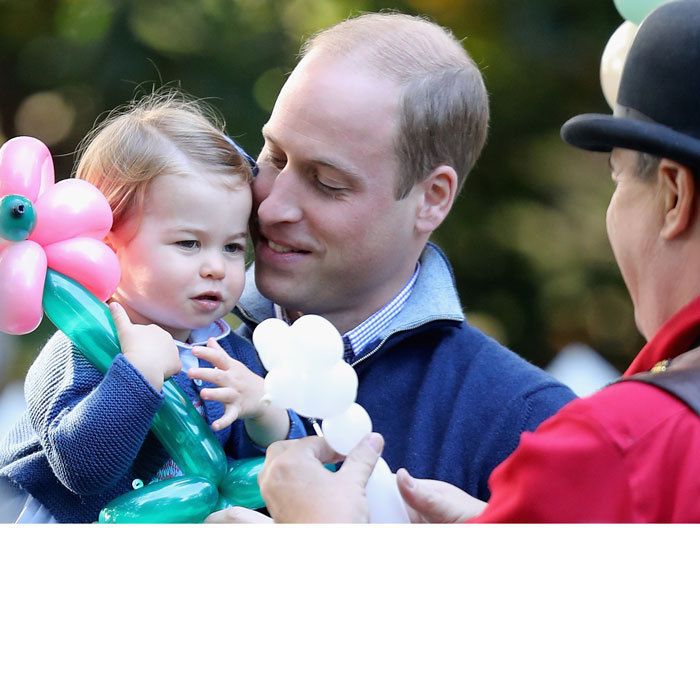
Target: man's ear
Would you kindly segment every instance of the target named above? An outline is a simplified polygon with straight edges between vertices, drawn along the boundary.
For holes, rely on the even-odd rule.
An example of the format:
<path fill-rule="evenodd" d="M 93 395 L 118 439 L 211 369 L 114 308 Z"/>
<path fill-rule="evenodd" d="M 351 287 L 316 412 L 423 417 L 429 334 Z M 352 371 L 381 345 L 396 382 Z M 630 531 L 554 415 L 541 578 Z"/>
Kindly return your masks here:
<path fill-rule="evenodd" d="M 662 228 L 660 232 L 661 237 L 669 241 L 681 235 L 691 227 L 696 216 L 697 186 L 694 175 L 689 168 L 669 159 L 664 158 L 660 162 L 658 170 L 658 176 L 664 211 L 664 219 Z"/>
<path fill-rule="evenodd" d="M 416 229 L 419 234 L 423 234 L 427 239 L 433 231 L 439 227 L 449 213 L 457 193 L 458 179 L 456 172 L 451 166 L 443 165 L 437 167 L 418 185 L 421 194 L 418 206 L 416 221 Z"/>

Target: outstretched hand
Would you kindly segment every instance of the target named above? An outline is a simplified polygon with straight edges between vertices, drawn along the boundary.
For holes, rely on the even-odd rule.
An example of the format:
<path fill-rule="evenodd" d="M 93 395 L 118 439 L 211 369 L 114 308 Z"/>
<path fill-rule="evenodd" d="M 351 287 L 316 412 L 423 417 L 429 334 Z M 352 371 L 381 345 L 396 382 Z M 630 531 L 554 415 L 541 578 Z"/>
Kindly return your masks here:
<path fill-rule="evenodd" d="M 264 380 L 243 364 L 228 355 L 215 339 L 210 338 L 205 346 L 193 346 L 192 351 L 196 357 L 212 364 L 213 368 L 197 367 L 188 370 L 188 377 L 216 384 L 218 388 L 206 388 L 199 393 L 204 400 L 220 401 L 225 407 L 223 415 L 211 425 L 214 430 L 220 430 L 227 427 L 239 418 L 257 419 L 263 414 L 265 407 L 261 402 L 264 392 Z"/>
<path fill-rule="evenodd" d="M 452 484 L 435 480 L 413 478 L 406 469 L 401 468 L 397 473 L 397 484 L 401 495 L 408 507 L 409 515 L 412 523 L 454 523 L 463 522 L 480 514 L 486 508 L 486 503 L 468 494 Z"/>
<path fill-rule="evenodd" d="M 165 330 L 154 324 L 145 325 L 133 324 L 122 306 L 116 302 L 111 302 L 109 307 L 115 326 L 123 355 L 146 379 L 157 391 L 161 391 L 164 380 L 181 370 L 181 364 L 177 347 L 171 335 Z"/>

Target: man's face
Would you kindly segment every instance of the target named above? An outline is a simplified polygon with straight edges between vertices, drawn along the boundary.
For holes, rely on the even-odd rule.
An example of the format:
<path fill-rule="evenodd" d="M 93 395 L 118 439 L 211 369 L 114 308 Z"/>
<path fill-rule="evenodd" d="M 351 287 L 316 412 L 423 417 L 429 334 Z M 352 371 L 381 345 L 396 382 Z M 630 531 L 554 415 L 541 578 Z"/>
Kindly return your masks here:
<path fill-rule="evenodd" d="M 297 66 L 282 90 L 263 132 L 265 143 L 259 158 L 260 171 L 254 183 L 254 209 L 257 205 L 257 224 L 254 228 L 256 282 L 261 293 L 290 311 L 324 314 L 342 332 L 346 332 L 390 300 L 410 278 L 424 242 L 414 229 L 419 197 L 417 186 L 404 200 L 396 201 L 397 163 L 394 147 L 400 90 L 393 82 L 374 75 L 358 63 L 310 54 Z"/>
<path fill-rule="evenodd" d="M 635 308 L 635 316 L 638 328 L 645 337 L 650 338 L 658 327 L 658 321 L 655 317 L 658 299 L 656 299 L 658 292 L 654 287 L 655 275 L 653 269 L 654 261 L 658 258 L 659 232 L 663 222 L 663 212 L 655 179 L 647 182 L 636 175 L 636 153 L 630 150 L 614 148 L 610 158 L 611 176 L 616 186 L 607 211 L 606 224 L 611 247 Z"/>

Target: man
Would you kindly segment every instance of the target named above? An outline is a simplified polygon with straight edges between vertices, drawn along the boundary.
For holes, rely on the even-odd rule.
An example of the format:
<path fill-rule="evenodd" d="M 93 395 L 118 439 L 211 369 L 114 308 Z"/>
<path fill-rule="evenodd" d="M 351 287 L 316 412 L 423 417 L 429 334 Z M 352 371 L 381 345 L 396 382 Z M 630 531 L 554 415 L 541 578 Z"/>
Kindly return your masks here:
<path fill-rule="evenodd" d="M 700 379 L 700 170 L 700 1 L 679 0 L 659 7 L 642 23 L 629 53 L 622 76 L 615 115 L 582 115 L 567 122 L 561 131 L 565 141 L 584 149 L 611 152 L 610 164 L 616 188 L 608 208 L 607 227 L 612 249 L 633 301 L 637 325 L 648 341 L 624 376 L 637 378 L 611 385 L 590 398 L 571 403 L 532 434 L 525 435 L 518 449 L 494 472 L 489 483 L 493 494 L 487 506 L 448 484 L 412 479 L 403 469 L 398 476 L 399 487 L 416 520 L 454 522 L 477 516 L 479 522 L 587 522 L 700 522 L 700 401 L 696 401 Z M 337 475 L 324 473 L 319 461 L 336 457 L 316 438 L 272 445 L 259 483 L 270 512 L 277 521 L 366 521 L 365 483 L 381 450 L 381 436 L 371 435 L 351 453 Z M 664 390 L 645 381 L 662 382 Z M 656 368 L 658 374 L 637 375 Z"/>
<path fill-rule="evenodd" d="M 487 480 L 492 468 L 514 450 L 523 431 L 532 430 L 572 398 L 572 393 L 545 374 L 466 324 L 447 259 L 428 239 L 448 214 L 487 137 L 488 99 L 480 72 L 450 32 L 426 20 L 399 14 L 377 13 L 349 19 L 313 37 L 302 50 L 302 58 L 283 87 L 263 133 L 265 141 L 254 186 L 257 222 L 253 232 L 256 261 L 238 310 L 250 333 L 261 320 L 276 315 L 289 321 L 309 313 L 324 315 L 343 334 L 347 359 L 359 375 L 358 402 L 368 410 L 376 429 L 386 437 L 385 457 L 392 468 L 407 467 L 416 475 L 448 481 L 485 500 L 488 496 Z"/>

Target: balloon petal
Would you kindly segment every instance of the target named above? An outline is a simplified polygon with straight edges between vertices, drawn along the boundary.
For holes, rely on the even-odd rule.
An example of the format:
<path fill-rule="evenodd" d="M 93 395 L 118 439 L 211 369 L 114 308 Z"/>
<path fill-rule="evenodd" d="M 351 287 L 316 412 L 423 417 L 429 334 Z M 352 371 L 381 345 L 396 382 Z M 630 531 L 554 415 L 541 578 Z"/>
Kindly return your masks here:
<path fill-rule="evenodd" d="M 353 404 L 357 396 L 358 384 L 358 378 L 354 368 L 345 362 L 341 360 L 331 367 L 321 367 L 314 371 L 296 373 L 295 393 L 291 408 L 302 416 L 326 419 L 344 412 Z"/>
<path fill-rule="evenodd" d="M 252 339 L 264 367 L 269 371 L 285 363 L 287 359 L 287 353 L 290 337 L 290 328 L 284 321 L 274 318 L 263 320 L 253 332 Z"/>
<path fill-rule="evenodd" d="M 177 477 L 169 480 L 156 482 L 119 496 L 102 509 L 99 515 L 99 522 L 104 523 L 200 523 L 212 512 L 218 500 L 218 492 L 215 486 L 205 479 L 194 477 Z"/>
<path fill-rule="evenodd" d="M 90 237 L 102 240 L 112 227 L 112 213 L 107 201 L 100 191 L 88 182 L 77 179 L 66 179 L 49 188 L 35 203 L 37 223 L 30 239 L 43 246 L 63 240 L 76 237 Z"/>
<path fill-rule="evenodd" d="M 40 246 L 30 241 L 23 241 L 6 248 L 0 255 L 0 331 L 11 334 L 26 334 L 36 329 L 40 323 L 43 315 L 42 298 L 47 266 L 46 254 Z"/>
<path fill-rule="evenodd" d="M 116 288 L 120 278 L 120 269 L 117 256 L 106 244 L 93 238 L 80 237 L 57 242 L 45 247 L 46 254 L 49 268 L 61 273 L 80 283 L 101 301 L 106 301 L 112 294 Z"/>
<path fill-rule="evenodd" d="M 363 437 L 372 431 L 372 422 L 366 410 L 355 402 L 342 414 L 323 420 L 321 427 L 326 442 L 338 453 L 346 455 L 358 444 Z"/>
<path fill-rule="evenodd" d="M 10 194 L 18 194 L 26 197 L 35 202 L 42 192 L 54 183 L 54 171 L 52 158 L 48 148 L 40 141 L 34 138 L 21 136 L 8 140 L 0 149 L 0 197 Z"/>
<path fill-rule="evenodd" d="M 219 487 L 220 499 L 218 504 L 219 509 L 234 506 L 240 506 L 253 509 L 263 508 L 265 504 L 260 493 L 257 477 L 265 463 L 265 457 L 256 457 L 239 460 L 228 460 L 228 470 Z"/>

